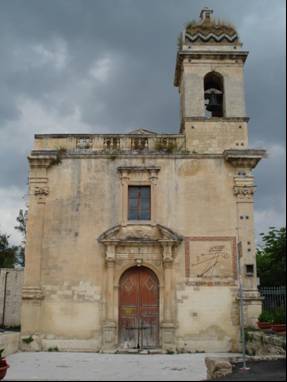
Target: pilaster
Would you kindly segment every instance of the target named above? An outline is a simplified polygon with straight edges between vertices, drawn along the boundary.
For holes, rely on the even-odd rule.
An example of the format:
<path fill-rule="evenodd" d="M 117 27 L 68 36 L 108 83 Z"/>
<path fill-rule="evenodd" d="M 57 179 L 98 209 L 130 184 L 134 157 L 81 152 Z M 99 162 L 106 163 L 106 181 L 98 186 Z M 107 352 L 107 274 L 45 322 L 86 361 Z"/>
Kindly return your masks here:
<path fill-rule="evenodd" d="M 22 292 L 22 333 L 27 334 L 36 333 L 40 331 L 40 318 L 41 302 L 43 299 L 43 294 L 41 286 L 41 269 L 42 249 L 43 237 L 44 219 L 46 200 L 49 194 L 48 177 L 47 170 L 51 162 L 55 158 L 51 156 L 28 156 L 30 165 L 29 186 L 29 206 L 27 226 L 27 242 L 25 250 L 25 261 L 24 282 Z"/>
<path fill-rule="evenodd" d="M 171 243 L 164 243 L 163 246 L 163 258 L 164 280 L 164 286 L 165 284 L 164 293 L 164 318 L 161 324 L 161 328 L 162 346 L 163 350 L 175 350 L 175 330 L 176 328 L 174 316 L 174 301 L 175 297 L 173 294 L 172 282 L 173 278 L 173 258 L 172 247 Z"/>
<path fill-rule="evenodd" d="M 265 150 L 227 150 L 224 154 L 227 161 L 235 168 L 235 172 L 233 186 L 233 192 L 236 204 L 237 232 L 237 239 L 240 244 L 239 250 L 241 274 L 244 291 L 245 325 L 255 325 L 256 320 L 260 313 L 262 302 L 257 287 L 256 251 L 254 225 L 254 199 L 255 189 L 254 178 L 251 172 L 256 166 L 260 159 L 265 156 Z"/>
<path fill-rule="evenodd" d="M 117 342 L 116 329 L 116 323 L 114 317 L 114 284 L 115 262 L 116 256 L 115 245 L 107 245 L 106 250 L 106 254 L 105 258 L 107 274 L 106 281 L 105 306 L 105 319 L 103 327 L 103 350 L 111 350 L 115 348 Z"/>

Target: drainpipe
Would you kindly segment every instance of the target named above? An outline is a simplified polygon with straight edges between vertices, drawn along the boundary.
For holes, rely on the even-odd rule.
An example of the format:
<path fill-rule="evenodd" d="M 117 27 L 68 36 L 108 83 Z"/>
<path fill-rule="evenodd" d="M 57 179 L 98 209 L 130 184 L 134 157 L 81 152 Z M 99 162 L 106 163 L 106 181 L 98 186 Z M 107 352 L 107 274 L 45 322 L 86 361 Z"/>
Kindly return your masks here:
<path fill-rule="evenodd" d="M 4 330 L 5 324 L 5 319 L 6 303 L 7 286 L 7 280 L 9 272 L 8 271 L 5 273 L 4 288 L 3 305 L 2 320 L 2 324 L 1 326 Z"/>

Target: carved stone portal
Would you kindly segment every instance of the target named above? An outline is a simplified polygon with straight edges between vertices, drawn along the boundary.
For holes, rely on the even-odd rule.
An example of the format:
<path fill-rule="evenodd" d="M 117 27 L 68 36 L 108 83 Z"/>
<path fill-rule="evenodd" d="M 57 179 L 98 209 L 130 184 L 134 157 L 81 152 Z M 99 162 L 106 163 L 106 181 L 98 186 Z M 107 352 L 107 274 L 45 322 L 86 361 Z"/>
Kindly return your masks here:
<path fill-rule="evenodd" d="M 161 303 L 160 312 L 160 335 L 162 348 L 166 350 L 171 350 L 175 348 L 175 318 L 173 315 L 175 300 L 173 293 L 172 283 L 173 277 L 173 261 L 176 254 L 176 247 L 181 243 L 182 238 L 174 232 L 166 227 L 159 225 L 132 224 L 125 226 L 120 225 L 113 227 L 102 234 L 98 239 L 105 247 L 106 274 L 105 303 L 106 307 L 105 312 L 106 316 L 103 331 L 103 349 L 106 350 L 116 349 L 118 342 L 118 318 L 115 312 L 118 312 L 118 298 L 115 297 L 118 292 L 118 283 L 123 270 L 136 266 L 139 267 L 144 266 L 151 269 L 156 272 L 160 285 L 160 299 Z"/>

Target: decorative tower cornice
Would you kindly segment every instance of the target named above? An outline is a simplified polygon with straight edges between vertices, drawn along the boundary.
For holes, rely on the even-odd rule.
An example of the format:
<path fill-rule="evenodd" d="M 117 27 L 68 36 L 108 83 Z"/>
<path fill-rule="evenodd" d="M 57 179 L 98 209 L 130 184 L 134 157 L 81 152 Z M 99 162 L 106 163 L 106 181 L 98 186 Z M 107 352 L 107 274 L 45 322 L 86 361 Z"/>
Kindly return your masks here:
<path fill-rule="evenodd" d="M 47 168 L 52 164 L 55 159 L 56 161 L 57 157 L 55 154 L 45 155 L 35 155 L 31 154 L 33 155 L 28 156 L 28 160 L 31 168 Z"/>
<path fill-rule="evenodd" d="M 261 159 L 266 157 L 266 150 L 262 149 L 253 149 L 237 150 L 231 149 L 229 150 L 225 150 L 223 154 L 224 154 L 224 159 L 234 167 L 238 168 L 242 168 L 251 169 L 255 168 L 258 163 Z"/>

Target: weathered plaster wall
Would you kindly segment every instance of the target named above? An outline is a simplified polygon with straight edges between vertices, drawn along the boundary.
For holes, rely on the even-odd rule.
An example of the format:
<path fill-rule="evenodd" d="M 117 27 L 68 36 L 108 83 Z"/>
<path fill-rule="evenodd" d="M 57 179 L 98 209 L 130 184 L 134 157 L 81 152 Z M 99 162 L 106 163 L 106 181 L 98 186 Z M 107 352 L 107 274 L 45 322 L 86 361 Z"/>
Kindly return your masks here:
<path fill-rule="evenodd" d="M 235 287 L 218 286 L 218 287 L 182 285 L 184 284 L 179 282 L 177 293 L 177 306 L 179 327 L 177 333 L 177 346 L 179 350 L 192 351 L 190 352 L 205 351 L 219 352 L 226 351 L 235 351 L 238 349 L 239 319 L 238 305 L 235 299 L 237 291 Z"/>
<path fill-rule="evenodd" d="M 4 333 L 0 333 L 0 349 L 4 349 L 3 356 L 5 357 L 11 354 L 13 354 L 17 352 L 19 348 L 19 344 L 20 334 L 19 332 L 2 332 Z"/>
<path fill-rule="evenodd" d="M 247 123 L 243 121 L 216 121 L 212 120 L 198 121 L 190 121 L 186 120 L 185 124 L 186 142 L 186 148 L 192 153 L 203 153 L 220 154 L 227 149 L 243 149 L 248 147 L 248 136 Z"/>
<path fill-rule="evenodd" d="M 5 327 L 16 327 L 20 326 L 21 299 L 21 294 L 24 274 L 23 270 L 11 269 L 5 268 L 1 268 L 0 271 L 0 325 L 4 324 Z M 6 297 L 5 294 L 5 280 L 7 280 L 6 283 Z M 5 300 L 5 308 L 4 305 L 4 298 Z M 4 315 L 4 321 L 3 318 L 3 313 Z"/>
<path fill-rule="evenodd" d="M 224 236 L 232 237 L 236 236 L 236 213 L 235 198 L 232 190 L 234 170 L 224 162 L 223 158 L 187 159 L 166 156 L 158 159 L 148 157 L 119 159 L 99 158 L 64 158 L 61 163 L 48 169 L 49 194 L 46 199 L 42 247 L 41 272 L 41 281 L 44 297 L 41 303 L 40 331 L 43 337 L 52 340 L 56 338 L 86 340 L 93 340 L 94 349 L 100 349 L 104 311 L 104 289 L 106 273 L 104 258 L 104 247 L 96 240 L 104 231 L 122 222 L 121 183 L 117 168 L 121 166 L 147 166 L 151 165 L 160 167 L 157 185 L 157 197 L 156 222 L 172 229 L 182 236 Z M 185 246 L 183 242 L 177 250 L 173 278 L 173 285 L 177 303 L 174 308 L 174 314 L 178 327 L 176 334 L 178 347 L 195 351 L 204 349 L 225 350 L 232 350 L 237 340 L 236 318 L 230 319 L 234 314 L 235 292 L 231 286 L 210 286 L 194 287 L 191 279 L 186 279 L 186 267 Z M 116 314 L 118 308 L 116 299 L 114 310 Z"/>

